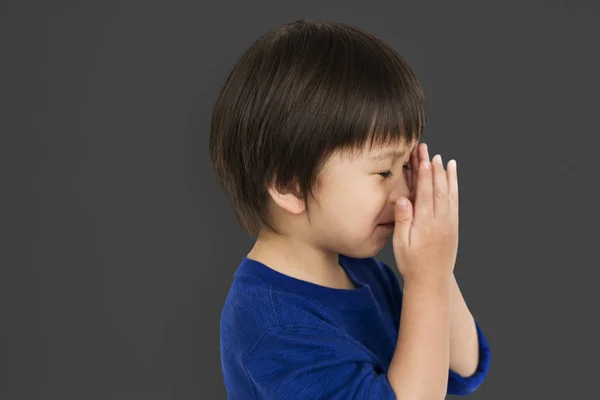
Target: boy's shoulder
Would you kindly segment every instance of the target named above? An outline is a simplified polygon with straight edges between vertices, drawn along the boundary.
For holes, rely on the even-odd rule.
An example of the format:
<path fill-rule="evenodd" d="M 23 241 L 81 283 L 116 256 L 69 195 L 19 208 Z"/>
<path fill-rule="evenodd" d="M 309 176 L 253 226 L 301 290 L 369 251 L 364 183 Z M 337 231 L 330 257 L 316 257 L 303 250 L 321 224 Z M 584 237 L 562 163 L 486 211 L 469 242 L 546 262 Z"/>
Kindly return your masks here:
<path fill-rule="evenodd" d="M 319 323 L 318 317 L 312 320 L 310 316 L 317 313 L 318 307 L 307 298 L 299 294 L 283 290 L 271 281 L 254 272 L 251 264 L 255 261 L 245 258 L 240 264 L 234 275 L 233 281 L 228 292 L 222 309 L 220 322 L 222 334 L 226 333 L 229 328 L 249 338 L 255 338 L 270 330 L 280 328 L 292 323 L 303 321 L 307 324 L 315 324 Z M 243 331 L 239 332 L 242 326 Z"/>
<path fill-rule="evenodd" d="M 324 288 L 319 289 L 307 283 L 297 282 L 270 270 L 252 260 L 245 258 L 238 266 L 222 309 L 220 321 L 220 332 L 222 348 L 239 355 L 245 353 L 266 334 L 278 334 L 292 327 L 303 327 L 313 331 L 328 331 L 334 333 L 339 337 L 346 337 L 346 333 L 335 318 L 336 310 L 343 313 L 345 309 L 359 311 L 366 306 L 370 306 L 375 301 L 381 304 L 394 304 L 395 295 L 391 289 L 389 275 L 394 273 L 384 263 L 372 257 L 361 259 L 340 255 L 340 261 L 354 279 L 360 281 L 362 288 L 352 293 L 340 293 L 339 297 L 328 298 L 329 291 Z M 316 293 L 308 293 L 312 288 Z"/>
<path fill-rule="evenodd" d="M 289 278 L 272 271 L 253 260 L 244 258 L 237 268 L 223 307 L 221 317 L 221 324 L 228 324 L 242 325 L 259 331 L 302 321 L 308 324 L 323 322 L 321 308 L 321 303 L 313 301 L 314 297 L 305 297 L 306 292 L 303 287 L 298 287 L 296 291 L 289 290 Z M 353 278 L 369 286 L 373 292 L 387 291 L 394 274 L 389 266 L 373 257 L 365 258 L 354 258 L 340 254 L 340 262 Z"/>

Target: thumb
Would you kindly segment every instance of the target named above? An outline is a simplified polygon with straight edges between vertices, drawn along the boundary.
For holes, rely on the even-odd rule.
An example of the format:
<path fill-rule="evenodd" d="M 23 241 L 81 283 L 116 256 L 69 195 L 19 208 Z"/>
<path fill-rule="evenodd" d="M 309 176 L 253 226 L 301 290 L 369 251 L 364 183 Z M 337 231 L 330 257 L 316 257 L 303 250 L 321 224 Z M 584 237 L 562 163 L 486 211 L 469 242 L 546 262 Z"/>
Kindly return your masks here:
<path fill-rule="evenodd" d="M 408 245 L 409 241 L 409 237 L 410 231 L 412 224 L 413 218 L 412 205 L 409 199 L 405 197 L 400 197 L 397 201 L 395 205 L 395 230 L 394 234 L 397 235 L 401 243 Z"/>

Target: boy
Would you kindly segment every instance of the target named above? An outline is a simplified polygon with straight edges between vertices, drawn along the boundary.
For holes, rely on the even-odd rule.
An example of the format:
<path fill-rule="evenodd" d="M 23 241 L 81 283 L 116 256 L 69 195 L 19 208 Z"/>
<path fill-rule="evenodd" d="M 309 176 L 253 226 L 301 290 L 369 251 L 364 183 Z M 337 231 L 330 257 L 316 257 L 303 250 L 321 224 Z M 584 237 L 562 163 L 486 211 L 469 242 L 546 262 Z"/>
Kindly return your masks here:
<path fill-rule="evenodd" d="M 210 149 L 213 165 L 244 229 L 258 240 L 237 269 L 221 315 L 221 355 L 224 380 L 229 399 L 444 399 L 446 394 L 468 395 L 481 384 L 489 369 L 490 351 L 485 336 L 467 309 L 453 274 L 458 242 L 458 194 L 456 164 L 451 159 L 446 170 L 439 154 L 430 161 L 426 144 L 419 143 L 425 123 L 425 98 L 416 76 L 396 52 L 370 34 L 346 24 L 300 20 L 265 34 L 243 55 L 228 78 L 215 105 L 211 125 Z M 391 267 L 374 258 L 392 234 L 397 266 L 405 284 L 402 291 Z"/>

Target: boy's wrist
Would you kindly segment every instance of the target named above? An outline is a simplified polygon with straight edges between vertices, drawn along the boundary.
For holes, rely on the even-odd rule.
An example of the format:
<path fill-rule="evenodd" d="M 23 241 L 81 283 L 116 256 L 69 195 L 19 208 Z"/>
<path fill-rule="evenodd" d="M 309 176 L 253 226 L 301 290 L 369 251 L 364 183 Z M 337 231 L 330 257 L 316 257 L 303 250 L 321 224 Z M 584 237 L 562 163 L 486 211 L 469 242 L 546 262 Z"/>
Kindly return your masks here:
<path fill-rule="evenodd" d="M 448 290 L 452 282 L 453 272 L 443 273 L 433 275 L 425 274 L 418 274 L 412 275 L 408 277 L 403 277 L 405 289 L 407 286 L 412 287 L 416 287 L 423 290 Z"/>

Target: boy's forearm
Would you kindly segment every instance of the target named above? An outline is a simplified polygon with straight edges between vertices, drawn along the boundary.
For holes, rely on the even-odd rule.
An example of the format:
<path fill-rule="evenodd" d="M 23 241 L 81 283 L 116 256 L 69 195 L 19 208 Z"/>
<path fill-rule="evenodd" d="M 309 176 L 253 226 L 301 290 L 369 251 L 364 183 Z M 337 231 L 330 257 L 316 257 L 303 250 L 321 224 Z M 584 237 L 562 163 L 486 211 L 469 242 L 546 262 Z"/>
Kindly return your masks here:
<path fill-rule="evenodd" d="M 474 319 L 466 304 L 454 274 L 452 274 L 450 288 L 450 369 L 464 377 L 468 377 L 474 374 L 478 366 L 479 354 L 479 343 Z"/>
<path fill-rule="evenodd" d="M 442 400 L 446 397 L 449 369 L 450 300 L 451 282 L 449 278 L 426 282 L 417 282 L 405 281 L 400 324 L 397 345 L 387 375 L 389 381 L 398 399 Z"/>

